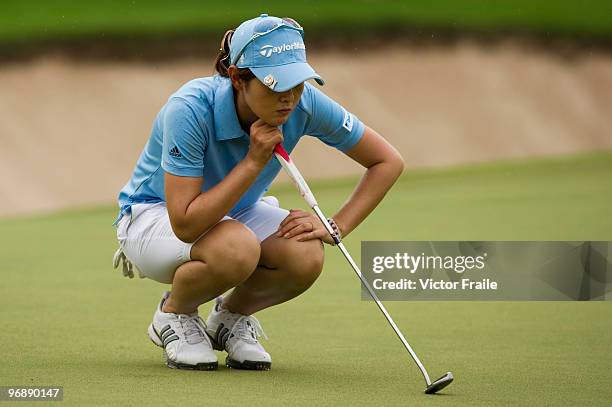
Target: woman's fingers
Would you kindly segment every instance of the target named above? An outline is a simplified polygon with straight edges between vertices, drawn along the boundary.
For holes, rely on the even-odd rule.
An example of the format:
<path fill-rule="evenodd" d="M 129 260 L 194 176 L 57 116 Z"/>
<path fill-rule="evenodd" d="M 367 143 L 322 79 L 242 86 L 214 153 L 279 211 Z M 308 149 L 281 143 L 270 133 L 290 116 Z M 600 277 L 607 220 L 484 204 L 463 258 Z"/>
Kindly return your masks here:
<path fill-rule="evenodd" d="M 297 219 L 285 225 L 277 234 L 278 237 L 282 237 L 289 238 L 295 236 L 297 231 L 300 233 L 306 231 L 311 232 L 314 228 L 314 224 L 305 217 L 306 218 Z"/>
<path fill-rule="evenodd" d="M 279 232 L 284 232 L 280 234 L 283 234 L 297 226 L 302 223 L 307 222 L 310 217 L 308 216 L 302 216 L 304 217 L 289 219 L 284 225 L 280 226 L 279 227 Z"/>
<path fill-rule="evenodd" d="M 294 219 L 307 216 L 312 216 L 312 214 L 311 213 L 301 209 L 290 209 L 290 214 L 281 222 L 280 227 L 284 226 L 286 223 Z"/>
<path fill-rule="evenodd" d="M 306 232 L 311 232 L 315 230 L 315 226 L 312 222 L 307 221 L 306 222 L 298 224 L 282 235 L 283 237 L 288 239 L 296 236 Z"/>
<path fill-rule="evenodd" d="M 334 242 L 332 238 L 327 231 L 323 228 L 319 229 L 316 229 L 311 232 L 308 232 L 297 235 L 296 240 L 301 242 L 310 240 L 319 239 L 328 244 L 333 244 Z"/>
<path fill-rule="evenodd" d="M 305 211 L 292 209 L 287 217 L 280 223 L 279 228 L 277 234 L 279 237 L 288 232 L 288 231 L 296 226 L 300 223 L 300 219 L 312 217 L 312 215 Z"/>
<path fill-rule="evenodd" d="M 251 125 L 249 130 L 250 134 L 250 140 L 248 156 L 256 162 L 264 165 L 269 161 L 272 156 L 273 152 L 275 146 L 283 141 L 283 136 L 279 129 L 270 125 L 259 119 Z"/>
<path fill-rule="evenodd" d="M 295 237 L 297 241 L 306 241 L 316 239 L 320 239 L 327 243 L 332 244 L 333 240 L 317 216 L 311 213 L 301 209 L 290 209 L 290 213 L 280 224 L 276 236 L 288 239 L 294 238 Z"/>
<path fill-rule="evenodd" d="M 284 226 L 280 227 L 276 235 L 277 237 L 281 237 L 287 239 L 296 238 L 297 241 L 306 241 L 316 239 L 320 239 L 327 243 L 331 244 L 333 240 L 319 219 L 313 214 L 303 211 L 296 210 L 289 215 L 284 222 Z"/>
<path fill-rule="evenodd" d="M 321 235 L 320 231 L 311 231 L 313 232 L 304 233 L 300 235 L 296 238 L 296 240 L 301 242 L 315 239 L 319 239 L 323 240 L 324 236 Z"/>

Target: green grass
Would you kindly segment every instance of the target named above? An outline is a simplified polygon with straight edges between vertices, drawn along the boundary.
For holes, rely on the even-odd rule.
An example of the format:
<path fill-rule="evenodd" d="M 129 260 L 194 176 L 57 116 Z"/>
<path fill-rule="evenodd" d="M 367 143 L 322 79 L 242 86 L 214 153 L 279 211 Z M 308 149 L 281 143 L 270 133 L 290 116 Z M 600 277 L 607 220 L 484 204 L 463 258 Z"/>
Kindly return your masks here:
<path fill-rule="evenodd" d="M 115 207 L 93 209 L 0 220 L 0 266 L 2 281 L 0 292 L 1 350 L 0 385 L 63 385 L 66 405 L 239 405 L 243 404 L 273 406 L 470 405 L 609 405 L 612 394 L 609 377 L 612 310 L 611 302 L 488 302 L 389 302 L 389 310 L 434 377 L 452 369 L 458 379 L 441 396 L 424 396 L 421 376 L 372 302 L 360 301 L 359 283 L 338 252 L 328 247 L 324 273 L 311 290 L 292 302 L 264 311 L 258 315 L 271 340 L 264 344 L 275 359 L 272 372 L 243 372 L 221 368 L 216 372 L 191 372 L 171 370 L 162 365 L 161 351 L 148 342 L 145 332 L 163 286 L 148 280 L 126 280 L 109 265 L 116 246 L 112 224 Z M 526 240 L 612 240 L 612 153 L 599 153 L 559 159 L 526 161 L 407 173 L 371 217 L 346 240 L 347 247 L 358 260 L 361 240 L 521 239 Z M 356 179 L 311 183 L 316 196 L 330 214 L 346 199 Z M 291 187 L 283 186 L 273 191 L 286 207 L 304 206 Z"/>
<path fill-rule="evenodd" d="M 92 2 L 69 0 L 46 1 L 42 0 L 3 1 L 0 17 L 0 44 L 16 44 L 42 40 L 71 40 L 81 38 L 99 39 L 112 38 L 131 39 L 141 37 L 159 37 L 193 35 L 201 35 L 203 41 L 210 41 L 210 34 L 216 39 L 228 28 L 237 26 L 240 22 L 264 12 L 276 15 L 291 15 L 302 23 L 313 36 L 330 30 L 355 32 L 365 34 L 369 31 L 385 31 L 388 27 L 410 29 L 438 29 L 480 31 L 516 30 L 549 35 L 579 35 L 609 38 L 612 31 L 612 3 L 601 0 L 561 0 L 557 1 L 537 0 L 502 0 L 498 1 L 480 0 L 436 0 L 424 2 L 412 2 L 391 0 L 373 1 L 269 1 L 235 0 L 231 2 L 206 2 L 199 0 L 185 0 L 178 2 L 155 0 L 143 1 L 103 0 Z"/>

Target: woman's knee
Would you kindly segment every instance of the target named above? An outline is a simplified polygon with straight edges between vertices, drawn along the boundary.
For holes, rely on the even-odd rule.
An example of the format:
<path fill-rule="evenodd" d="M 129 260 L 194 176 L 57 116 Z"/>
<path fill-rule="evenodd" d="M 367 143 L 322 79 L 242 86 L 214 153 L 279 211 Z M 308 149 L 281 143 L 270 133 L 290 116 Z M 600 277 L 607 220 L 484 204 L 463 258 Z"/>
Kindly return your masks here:
<path fill-rule="evenodd" d="M 261 248 L 258 239 L 252 231 L 238 221 L 227 220 L 217 224 L 205 235 L 194 244 L 191 250 L 191 260 L 198 260 L 206 264 L 211 273 L 218 273 L 220 278 L 225 278 L 237 284 L 247 279 L 257 266 L 259 260 Z"/>
<path fill-rule="evenodd" d="M 324 260 L 324 250 L 321 241 L 317 239 L 305 242 L 301 242 L 291 239 L 284 245 L 284 249 L 277 253 L 279 260 L 278 266 L 297 286 L 308 287 L 315 281 L 322 272 Z"/>

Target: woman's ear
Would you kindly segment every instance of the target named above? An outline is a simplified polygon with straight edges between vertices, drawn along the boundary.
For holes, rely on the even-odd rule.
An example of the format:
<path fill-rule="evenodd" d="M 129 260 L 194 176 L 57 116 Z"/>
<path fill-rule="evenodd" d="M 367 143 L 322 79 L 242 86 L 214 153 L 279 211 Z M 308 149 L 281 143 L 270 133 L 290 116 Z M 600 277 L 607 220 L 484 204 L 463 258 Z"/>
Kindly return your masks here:
<path fill-rule="evenodd" d="M 233 86 L 236 90 L 240 90 L 242 86 L 242 80 L 239 76 L 238 73 L 238 69 L 235 65 L 231 65 L 228 69 L 228 74 Z"/>

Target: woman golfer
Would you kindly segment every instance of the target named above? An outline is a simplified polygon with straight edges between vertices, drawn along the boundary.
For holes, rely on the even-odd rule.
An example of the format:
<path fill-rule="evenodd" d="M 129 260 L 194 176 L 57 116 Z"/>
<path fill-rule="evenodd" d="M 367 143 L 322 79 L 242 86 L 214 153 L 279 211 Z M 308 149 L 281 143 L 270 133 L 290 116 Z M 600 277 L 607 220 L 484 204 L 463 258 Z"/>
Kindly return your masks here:
<path fill-rule="evenodd" d="M 346 236 L 369 215 L 402 172 L 403 162 L 398 152 L 377 133 L 306 81 L 312 78 L 322 86 L 323 80 L 307 62 L 302 29 L 294 20 L 274 17 L 263 14 L 226 33 L 215 65 L 218 75 L 191 80 L 170 97 L 155 119 L 150 137 L 137 163 L 131 178 L 119 194 L 120 215 L 116 223 L 120 248 L 115 257 L 115 266 L 122 260 L 125 274 L 131 274 L 132 263 L 146 277 L 172 286 L 171 292 L 164 293 L 147 332 L 153 342 L 164 349 L 168 367 L 207 370 L 218 367 L 214 349 L 227 351 L 226 365 L 233 368 L 265 370 L 271 368 L 271 357 L 257 340 L 263 331 L 253 313 L 295 298 L 310 287 L 322 271 L 324 255 L 322 242 L 332 244 L 333 240 L 316 216 L 304 210 L 279 208 L 277 199 L 263 196 L 281 168 L 276 159 L 272 159 L 274 146 L 281 143 L 290 153 L 303 135 L 313 136 L 344 153 L 367 169 L 354 193 L 330 221 L 341 235 Z M 205 323 L 198 315 L 198 306 L 215 299 L 215 304 Z"/>

